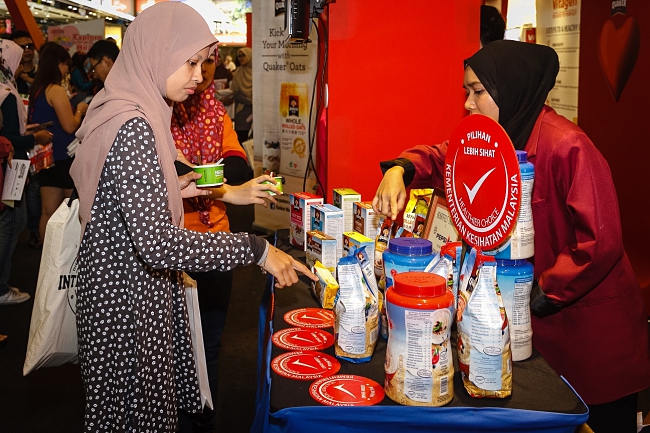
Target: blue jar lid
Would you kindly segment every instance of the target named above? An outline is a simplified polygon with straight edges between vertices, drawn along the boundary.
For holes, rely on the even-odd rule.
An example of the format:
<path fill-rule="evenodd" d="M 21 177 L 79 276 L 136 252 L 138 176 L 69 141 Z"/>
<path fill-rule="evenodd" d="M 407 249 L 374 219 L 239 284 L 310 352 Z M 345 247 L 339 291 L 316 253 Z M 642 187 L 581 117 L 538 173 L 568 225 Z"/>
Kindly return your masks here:
<path fill-rule="evenodd" d="M 389 243 L 389 251 L 396 254 L 413 256 L 420 255 L 428 255 L 432 254 L 432 243 L 427 239 L 417 238 L 401 237 L 391 239 Z"/>
<path fill-rule="evenodd" d="M 523 150 L 515 150 L 518 162 L 519 163 L 526 163 L 527 161 L 527 152 Z"/>
<path fill-rule="evenodd" d="M 503 259 L 496 259 L 497 264 L 499 267 L 508 266 L 520 266 L 525 265 L 529 262 L 525 259 L 517 259 L 513 260 Z"/>

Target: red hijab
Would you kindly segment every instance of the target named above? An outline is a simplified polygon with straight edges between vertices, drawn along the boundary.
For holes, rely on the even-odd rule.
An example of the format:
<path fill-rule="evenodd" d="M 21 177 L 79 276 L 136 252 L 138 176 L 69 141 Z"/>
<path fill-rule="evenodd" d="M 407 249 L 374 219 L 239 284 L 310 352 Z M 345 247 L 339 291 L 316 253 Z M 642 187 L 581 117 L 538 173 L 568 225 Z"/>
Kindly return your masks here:
<path fill-rule="evenodd" d="M 206 164 L 218 161 L 222 156 L 222 149 L 224 126 L 224 119 L 226 115 L 226 110 L 222 103 L 216 99 L 213 82 L 202 92 L 191 95 L 186 101 L 174 104 L 171 131 L 177 149 L 181 150 L 186 158 L 193 164 Z"/>
<path fill-rule="evenodd" d="M 174 104 L 173 110 L 171 131 L 177 149 L 181 150 L 188 161 L 194 164 L 207 164 L 217 162 L 223 155 L 223 145 L 224 119 L 226 115 L 226 110 L 222 103 L 216 99 L 214 86 L 212 81 L 205 90 L 199 93 L 191 95 L 186 101 Z M 203 197 L 197 197 L 185 200 L 193 209 L 199 212 L 199 219 L 207 228 L 212 228 L 214 224 L 210 220 L 210 210 L 214 204 L 214 200 Z"/>

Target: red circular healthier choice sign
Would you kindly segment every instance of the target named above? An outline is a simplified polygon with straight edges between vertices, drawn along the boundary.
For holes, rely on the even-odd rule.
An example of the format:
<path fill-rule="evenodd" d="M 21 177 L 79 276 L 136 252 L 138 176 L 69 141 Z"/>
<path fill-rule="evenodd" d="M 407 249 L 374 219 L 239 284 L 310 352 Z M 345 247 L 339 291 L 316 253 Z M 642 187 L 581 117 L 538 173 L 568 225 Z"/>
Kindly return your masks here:
<path fill-rule="evenodd" d="M 333 335 L 327 332 L 317 329 L 291 328 L 287 328 L 274 333 L 272 340 L 277 347 L 287 350 L 300 351 L 323 350 L 333 345 L 334 341 Z"/>
<path fill-rule="evenodd" d="M 284 316 L 285 322 L 293 326 L 304 328 L 323 328 L 332 327 L 334 323 L 334 313 L 330 310 L 318 308 L 302 308 L 287 312 Z"/>
<path fill-rule="evenodd" d="M 459 233 L 468 244 L 484 250 L 492 249 L 505 242 L 515 224 L 519 209 L 521 194 L 521 180 L 519 166 L 513 145 L 504 129 L 495 121 L 484 115 L 476 114 L 468 116 L 461 121 L 452 134 L 446 155 L 444 173 L 444 188 L 449 211 L 454 224 Z"/>
<path fill-rule="evenodd" d="M 340 362 L 331 356 L 320 352 L 298 351 L 293 352 L 288 352 L 278 356 L 272 360 L 271 365 L 272 369 L 278 374 L 287 378 L 299 380 L 314 380 L 333 375 L 339 371 L 340 367 Z"/>
<path fill-rule="evenodd" d="M 313 383 L 310 387 L 310 395 L 317 401 L 324 405 L 337 406 L 368 406 L 376 404 L 382 401 L 385 395 L 383 387 L 376 382 L 365 377 L 353 375 L 336 375 L 321 379 Z"/>

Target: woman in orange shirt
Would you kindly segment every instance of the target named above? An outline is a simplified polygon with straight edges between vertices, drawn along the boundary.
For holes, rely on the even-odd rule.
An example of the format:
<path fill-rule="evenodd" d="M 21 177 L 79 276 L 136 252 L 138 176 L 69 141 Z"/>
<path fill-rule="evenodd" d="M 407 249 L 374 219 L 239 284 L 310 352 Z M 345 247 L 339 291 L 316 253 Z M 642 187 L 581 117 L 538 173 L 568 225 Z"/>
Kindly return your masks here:
<path fill-rule="evenodd" d="M 174 104 L 171 129 L 180 158 L 196 165 L 214 163 L 223 158 L 225 176 L 229 183 L 217 188 L 210 188 L 212 194 L 183 200 L 185 229 L 203 232 L 229 231 L 229 223 L 224 202 L 241 205 L 255 203 L 267 206 L 267 201 L 276 202 L 267 191 L 279 192 L 268 185 L 262 185 L 263 181 L 274 181 L 272 177 L 266 175 L 250 180 L 252 176 L 245 152 L 237 139 L 237 135 L 223 105 L 216 97 L 213 79 L 216 66 L 216 53 L 212 53 L 202 65 L 203 80 L 186 101 Z M 232 288 L 233 272 L 208 271 L 188 273 L 197 283 L 209 383 L 213 400 L 217 397 L 217 366 L 221 335 L 225 324 L 227 310 Z M 201 414 L 179 413 L 180 432 L 213 432 L 215 422 L 215 412 L 206 407 Z"/>

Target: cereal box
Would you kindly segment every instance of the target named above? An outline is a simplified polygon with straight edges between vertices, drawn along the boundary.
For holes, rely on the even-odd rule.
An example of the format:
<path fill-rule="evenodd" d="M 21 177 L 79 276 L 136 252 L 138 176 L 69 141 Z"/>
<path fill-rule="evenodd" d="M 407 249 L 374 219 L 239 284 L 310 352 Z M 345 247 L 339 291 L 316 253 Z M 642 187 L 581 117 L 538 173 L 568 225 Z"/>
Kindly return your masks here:
<path fill-rule="evenodd" d="M 337 188 L 333 190 L 333 205 L 344 211 L 344 231 L 348 232 L 354 230 L 353 225 L 353 203 L 361 201 L 361 195 L 352 189 L 348 188 Z"/>
<path fill-rule="evenodd" d="M 355 231 L 350 232 L 343 232 L 343 257 L 346 257 L 349 253 L 349 251 L 355 248 L 359 249 L 364 246 L 366 247 L 366 253 L 368 256 L 371 263 L 374 263 L 374 248 L 375 250 L 374 240 L 367 237 Z"/>
<path fill-rule="evenodd" d="M 306 249 L 306 234 L 311 228 L 311 221 L 310 212 L 312 204 L 323 204 L 323 198 L 313 194 L 305 192 L 297 192 L 291 194 L 289 199 L 290 211 L 290 243 L 295 246 L 301 248 L 304 252 Z"/>
<path fill-rule="evenodd" d="M 335 271 L 338 259 L 337 256 L 337 244 L 336 239 L 318 230 L 315 230 L 307 232 L 306 253 L 306 262 L 308 267 L 313 267 L 317 261 L 319 262 L 331 272 Z"/>
<path fill-rule="evenodd" d="M 342 257 L 342 234 L 344 231 L 344 214 L 342 210 L 330 204 L 324 204 L 320 205 L 311 205 L 311 230 L 318 230 L 336 239 L 337 244 L 336 257 L 337 260 Z"/>
<path fill-rule="evenodd" d="M 380 215 L 376 214 L 372 207 L 372 202 L 368 201 L 366 202 L 357 202 L 353 203 L 353 216 L 354 214 L 353 230 L 364 235 L 372 239 L 376 238 L 379 232 L 381 226 Z"/>

